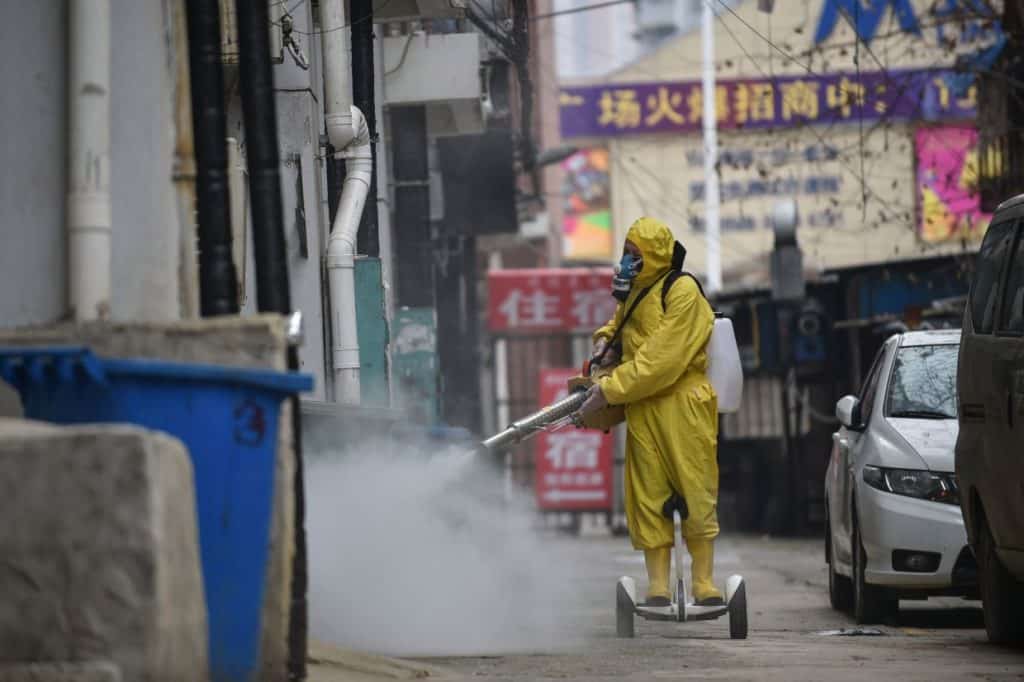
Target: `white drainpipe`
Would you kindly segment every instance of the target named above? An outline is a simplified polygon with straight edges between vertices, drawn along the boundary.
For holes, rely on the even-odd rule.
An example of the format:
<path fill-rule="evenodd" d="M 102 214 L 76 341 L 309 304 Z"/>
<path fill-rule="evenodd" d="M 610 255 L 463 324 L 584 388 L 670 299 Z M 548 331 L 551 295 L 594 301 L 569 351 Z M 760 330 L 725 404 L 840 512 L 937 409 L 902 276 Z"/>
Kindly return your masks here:
<path fill-rule="evenodd" d="M 109 187 L 110 175 L 110 33 L 111 13 L 109 0 L 71 0 L 69 16 L 69 172 L 67 202 L 67 222 L 69 242 L 69 302 L 77 320 L 93 320 L 109 317 L 111 292 L 111 203 Z"/>
<path fill-rule="evenodd" d="M 343 0 L 323 0 L 320 5 L 325 95 L 325 121 L 330 144 L 339 152 L 347 147 L 355 136 L 351 109 L 353 100 L 351 86 L 351 50 L 347 37 L 350 30 L 346 25 L 345 4 Z"/>
<path fill-rule="evenodd" d="M 344 404 L 360 404 L 360 368 L 355 299 L 354 264 L 358 226 L 369 190 L 373 168 L 369 133 L 363 113 L 352 105 L 350 53 L 343 0 L 321 0 L 321 28 L 323 40 L 325 90 L 325 119 L 328 137 L 338 156 L 346 159 L 346 175 L 327 249 L 327 262 L 333 344 L 334 401 Z"/>
<path fill-rule="evenodd" d="M 353 121 L 358 127 L 354 140 L 342 154 L 346 160 L 346 175 L 327 249 L 327 262 L 332 314 L 335 400 L 343 404 L 360 404 L 360 364 L 355 301 L 354 266 L 357 232 L 370 185 L 373 167 L 369 133 L 365 119 L 357 107 L 352 107 Z"/>

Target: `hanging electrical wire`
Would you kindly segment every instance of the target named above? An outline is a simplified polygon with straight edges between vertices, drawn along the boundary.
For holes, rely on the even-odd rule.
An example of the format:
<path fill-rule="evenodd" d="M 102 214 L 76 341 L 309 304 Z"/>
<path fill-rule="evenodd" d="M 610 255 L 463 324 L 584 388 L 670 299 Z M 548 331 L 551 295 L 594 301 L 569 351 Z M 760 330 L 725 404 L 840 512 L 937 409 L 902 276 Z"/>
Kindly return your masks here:
<path fill-rule="evenodd" d="M 865 189 L 889 212 L 898 213 L 887 201 L 872 190 L 868 186 L 865 174 L 858 171 L 844 159 L 840 157 L 839 161 L 852 175 L 860 181 Z M 772 76 L 764 72 L 763 68 L 752 58 L 742 42 L 721 18 L 719 22 L 736 44 L 739 49 L 748 57 L 762 75 L 768 79 Z M 724 4 L 721 0 L 716 0 L 744 25 L 763 40 L 769 40 L 754 27 Z M 808 126 L 804 129 L 812 134 L 823 144 L 827 144 L 827 138 L 812 126 Z M 794 59 L 793 61 L 803 68 L 812 76 L 816 75 L 810 67 L 799 63 Z M 772 44 L 775 49 L 788 58 L 793 59 L 789 53 L 776 45 Z M 703 0 L 708 3 L 712 0 Z"/>
<path fill-rule="evenodd" d="M 519 133 L 519 158 L 522 170 L 530 179 L 532 196 L 537 196 L 542 189 L 536 159 L 537 152 L 533 134 L 534 85 L 530 73 L 529 4 L 527 0 L 511 0 L 512 12 L 512 28 L 507 33 L 491 23 L 471 7 L 465 8 L 466 18 L 486 36 L 493 41 L 512 65 L 515 70 L 519 87 L 520 110 Z"/>
<path fill-rule="evenodd" d="M 601 9 L 618 5 L 635 2 L 635 0 L 607 0 L 609 1 L 562 10 L 532 16 L 529 20 L 536 21 L 583 12 Z"/>

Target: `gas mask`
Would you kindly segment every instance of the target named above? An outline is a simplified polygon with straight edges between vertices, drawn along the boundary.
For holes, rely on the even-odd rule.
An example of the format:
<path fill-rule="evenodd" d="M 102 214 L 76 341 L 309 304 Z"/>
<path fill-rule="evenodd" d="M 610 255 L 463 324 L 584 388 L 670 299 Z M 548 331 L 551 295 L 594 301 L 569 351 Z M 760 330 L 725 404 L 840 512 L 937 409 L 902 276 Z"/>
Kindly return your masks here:
<path fill-rule="evenodd" d="M 633 285 L 633 281 L 642 268 L 643 264 L 643 257 L 636 257 L 627 252 L 623 256 L 619 264 L 615 266 L 614 270 L 615 274 L 612 281 L 612 295 L 622 303 L 626 300 Z"/>

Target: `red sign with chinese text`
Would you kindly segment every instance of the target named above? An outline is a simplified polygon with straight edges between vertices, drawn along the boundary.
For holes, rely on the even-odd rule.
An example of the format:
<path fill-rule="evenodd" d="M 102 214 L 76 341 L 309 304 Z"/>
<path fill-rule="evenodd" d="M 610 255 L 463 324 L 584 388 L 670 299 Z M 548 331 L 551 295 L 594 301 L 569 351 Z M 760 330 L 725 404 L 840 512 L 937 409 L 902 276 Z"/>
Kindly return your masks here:
<path fill-rule="evenodd" d="M 540 433 L 536 440 L 536 495 L 539 508 L 545 510 L 586 510 L 590 511 L 611 509 L 613 474 L 613 436 L 599 431 L 578 429 L 570 425 L 556 431 Z M 543 369 L 540 373 L 540 405 L 548 405 L 567 395 L 567 381 L 578 373 L 570 369 Z"/>
<path fill-rule="evenodd" d="M 614 315 L 617 302 L 611 295 L 610 285 L 613 272 L 610 268 L 563 268 L 559 269 L 523 269 L 493 270 L 488 273 L 488 307 L 489 329 L 493 332 L 546 332 L 583 330 L 590 332 L 604 324 Z"/>

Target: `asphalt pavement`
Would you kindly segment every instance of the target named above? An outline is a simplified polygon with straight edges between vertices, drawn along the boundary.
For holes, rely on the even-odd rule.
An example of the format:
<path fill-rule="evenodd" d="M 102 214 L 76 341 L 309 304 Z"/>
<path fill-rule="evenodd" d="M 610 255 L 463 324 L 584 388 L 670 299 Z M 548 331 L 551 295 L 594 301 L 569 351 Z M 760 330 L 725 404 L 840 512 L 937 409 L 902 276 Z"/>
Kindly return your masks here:
<path fill-rule="evenodd" d="M 748 585 L 749 638 L 731 641 L 726 620 L 680 624 L 637 620 L 635 639 L 620 639 L 615 636 L 614 589 L 618 575 L 634 575 L 643 590 L 643 555 L 630 549 L 627 539 L 592 532 L 581 537 L 559 535 L 549 560 L 572 564 L 576 579 L 566 586 L 564 631 L 536 651 L 504 653 L 499 650 L 472 656 L 419 658 L 405 661 L 398 677 L 427 677 L 435 679 L 568 680 L 630 679 L 773 680 L 997 680 L 1024 679 L 1024 651 L 991 646 L 986 640 L 980 603 L 956 598 L 933 599 L 926 602 L 902 601 L 900 615 L 890 623 L 859 630 L 850 617 L 829 607 L 821 542 L 815 539 L 779 539 L 723 535 L 716 547 L 716 580 L 722 584 L 730 573 L 742 573 Z M 369 679 L 344 676 L 340 667 L 335 676 L 320 676 L 320 680 Z"/>

